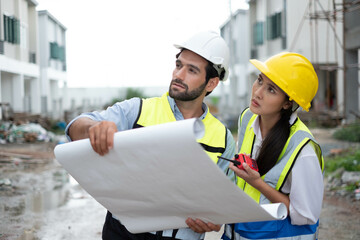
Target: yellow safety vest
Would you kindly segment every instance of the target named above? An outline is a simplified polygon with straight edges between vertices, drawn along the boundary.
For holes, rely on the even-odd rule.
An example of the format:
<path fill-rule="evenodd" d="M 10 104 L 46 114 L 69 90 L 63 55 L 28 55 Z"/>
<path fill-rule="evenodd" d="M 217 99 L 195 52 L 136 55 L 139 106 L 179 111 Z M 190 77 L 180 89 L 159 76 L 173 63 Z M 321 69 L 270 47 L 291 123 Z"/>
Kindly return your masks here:
<path fill-rule="evenodd" d="M 298 118 L 297 118 L 291 127 L 289 137 L 281 153 L 275 166 L 262 176 L 262 179 L 276 190 L 280 191 L 287 178 L 290 173 L 299 153 L 304 146 L 311 141 L 313 143 L 322 171 L 324 171 L 324 161 L 319 144 L 315 140 L 311 133 L 304 123 Z M 253 149 L 253 144 L 255 140 L 255 135 L 251 126 L 257 115 L 254 114 L 247 108 L 241 115 L 239 122 L 240 129 L 238 139 L 238 145 L 240 149 L 239 153 L 251 154 Z M 237 185 L 258 203 L 263 204 L 270 203 L 270 201 L 256 189 L 239 177 L 237 177 Z"/>
<path fill-rule="evenodd" d="M 150 126 L 169 122 L 176 121 L 175 117 L 172 110 L 168 100 L 168 93 L 166 93 L 161 97 L 153 97 L 155 98 L 142 99 L 139 113 L 138 118 L 135 122 L 133 128 Z M 210 158 L 211 158 L 216 164 L 218 160 L 217 156 L 221 156 L 224 152 L 226 147 L 227 131 L 226 127 L 208 111 L 205 117 L 202 121 L 205 127 L 205 133 L 202 138 L 197 140 L 202 146 Z"/>

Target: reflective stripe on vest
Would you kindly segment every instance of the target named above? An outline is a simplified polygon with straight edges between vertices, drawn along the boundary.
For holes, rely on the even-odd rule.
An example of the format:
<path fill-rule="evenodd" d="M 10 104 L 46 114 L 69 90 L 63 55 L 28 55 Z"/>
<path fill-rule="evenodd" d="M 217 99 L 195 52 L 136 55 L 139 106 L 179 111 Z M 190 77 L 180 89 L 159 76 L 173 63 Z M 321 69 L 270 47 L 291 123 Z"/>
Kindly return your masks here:
<path fill-rule="evenodd" d="M 172 110 L 168 100 L 168 93 L 165 93 L 162 97 L 158 97 L 143 99 L 140 105 L 140 109 L 138 118 L 135 122 L 133 128 L 149 126 L 165 123 L 169 122 L 176 121 L 175 117 Z M 212 159 L 216 164 L 218 160 L 217 156 L 221 156 L 225 151 L 227 135 L 227 130 L 225 126 L 208 111 L 203 121 L 205 128 L 205 133 L 202 138 L 197 140 L 202 146 L 211 159 Z"/>
<path fill-rule="evenodd" d="M 312 140 L 322 171 L 324 170 L 324 161 L 322 156 L 320 147 L 316 142 L 307 127 L 298 118 L 291 127 L 289 137 L 283 149 L 275 166 L 266 173 L 262 178 L 265 182 L 280 192 L 302 148 Z M 312 239 L 317 239 L 318 231 L 318 223 L 313 225 L 292 225 L 289 217 L 284 220 L 244 223 L 239 223 L 235 224 L 235 233 L 232 239 L 240 240 L 253 239 L 299 239 L 303 240 Z M 239 153 L 252 154 L 253 146 L 255 139 L 255 135 L 251 127 L 257 115 L 253 114 L 248 108 L 242 114 L 238 124 L 241 124 L 239 132 L 239 143 L 242 143 Z M 271 203 L 262 193 L 248 184 L 242 179 L 237 177 L 238 186 L 243 190 L 259 204 Z M 229 236 L 229 230 L 227 230 L 225 235 Z"/>
<path fill-rule="evenodd" d="M 280 191 L 288 176 L 301 150 L 309 141 L 313 141 L 322 171 L 324 166 L 323 158 L 321 154 L 320 146 L 316 142 L 307 127 L 298 118 L 290 129 L 290 135 L 283 149 L 275 166 L 266 173 L 262 178 L 265 182 L 277 190 Z M 239 152 L 241 153 L 252 154 L 253 144 L 255 140 L 255 135 L 252 129 L 250 129 L 251 126 L 256 117 L 248 108 L 241 117 L 241 128 L 246 130 L 240 130 L 239 143 L 242 142 L 242 144 Z M 271 203 L 270 201 L 256 189 L 250 185 L 245 183 L 243 179 L 238 177 L 238 186 L 242 189 L 257 202 L 261 204 Z"/>
<path fill-rule="evenodd" d="M 240 126 L 244 126 L 243 122 L 247 123 L 251 122 L 249 128 L 254 120 L 255 120 L 256 116 L 257 115 L 252 114 L 248 108 L 246 108 L 242 113 L 240 119 L 239 117 L 238 130 L 238 146 L 239 146 L 245 147 L 243 145 L 243 141 L 245 133 L 247 128 L 242 127 Z M 252 144 L 248 146 L 247 145 L 246 148 L 246 149 L 252 146 Z M 248 143 L 244 143 L 245 145 L 250 144 Z M 240 151 L 240 149 L 237 150 Z M 246 124 L 245 126 L 247 126 Z"/>

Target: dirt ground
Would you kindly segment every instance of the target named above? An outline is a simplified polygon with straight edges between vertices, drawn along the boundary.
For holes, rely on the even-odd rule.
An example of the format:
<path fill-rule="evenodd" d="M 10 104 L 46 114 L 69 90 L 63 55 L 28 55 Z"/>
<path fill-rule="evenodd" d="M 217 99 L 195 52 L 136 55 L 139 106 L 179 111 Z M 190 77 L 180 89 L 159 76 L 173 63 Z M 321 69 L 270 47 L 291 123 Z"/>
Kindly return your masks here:
<path fill-rule="evenodd" d="M 90 240 L 101 239 L 101 232 L 106 210 L 82 189 L 66 172 L 56 161 L 53 154 L 54 143 L 26 143 L 22 144 L 0 144 L 0 240 L 38 240 L 85 239 Z M 331 192 L 325 191 L 323 207 L 320 219 L 320 226 L 319 239 L 333 240 L 344 239 L 360 239 L 360 201 L 348 196 L 339 196 Z M 334 149 L 341 149 L 349 147 L 350 143 L 337 141 L 331 138 L 331 130 L 313 129 L 313 133 L 321 145 L 325 155 Z M 206 235 L 206 240 L 215 240 L 220 238 L 221 233 L 211 233 Z"/>

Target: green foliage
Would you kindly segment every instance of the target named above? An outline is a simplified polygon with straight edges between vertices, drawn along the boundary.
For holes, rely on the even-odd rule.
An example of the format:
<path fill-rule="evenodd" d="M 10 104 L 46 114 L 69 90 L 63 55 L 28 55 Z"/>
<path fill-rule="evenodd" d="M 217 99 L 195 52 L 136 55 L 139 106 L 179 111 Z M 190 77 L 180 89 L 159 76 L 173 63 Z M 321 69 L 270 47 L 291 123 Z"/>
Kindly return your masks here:
<path fill-rule="evenodd" d="M 217 97 L 213 96 L 211 98 L 210 96 L 211 104 L 212 104 L 216 106 L 218 105 L 220 98 L 221 97 Z"/>
<path fill-rule="evenodd" d="M 143 92 L 142 90 L 134 88 L 128 88 L 127 90 L 125 99 L 130 99 L 134 97 L 145 98 L 146 98 L 146 97 Z"/>
<path fill-rule="evenodd" d="M 344 140 L 354 142 L 360 142 L 360 122 L 357 122 L 350 124 L 336 131 L 333 135 L 333 137 L 340 140 Z"/>
<path fill-rule="evenodd" d="M 345 188 L 345 190 L 347 190 L 349 192 L 353 192 L 357 189 L 359 184 L 357 183 L 350 183 L 352 184 L 348 184 Z"/>
<path fill-rule="evenodd" d="M 131 88 L 127 88 L 126 90 L 126 94 L 124 98 L 114 98 L 112 99 L 110 104 L 106 106 L 110 106 L 118 102 L 119 102 L 136 97 L 143 98 L 147 98 L 147 95 L 146 97 L 141 89 Z"/>
<path fill-rule="evenodd" d="M 331 157 L 327 157 L 325 160 L 325 172 L 327 175 L 342 167 L 347 171 L 360 171 L 360 149 L 350 149 L 349 151 L 343 154 L 337 156 Z"/>

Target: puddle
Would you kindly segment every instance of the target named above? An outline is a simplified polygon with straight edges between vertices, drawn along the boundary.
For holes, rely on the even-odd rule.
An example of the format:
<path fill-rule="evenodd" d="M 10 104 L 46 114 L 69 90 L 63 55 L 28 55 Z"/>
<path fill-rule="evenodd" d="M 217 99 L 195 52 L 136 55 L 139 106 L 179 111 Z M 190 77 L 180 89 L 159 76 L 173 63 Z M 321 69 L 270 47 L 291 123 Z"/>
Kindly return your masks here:
<path fill-rule="evenodd" d="M 4 180 L 0 187 L 0 240 L 4 239 L 11 240 L 37 240 L 35 232 L 47 221 L 44 217 L 47 212 L 58 208 L 66 204 L 69 198 L 70 190 L 70 186 L 69 177 L 66 171 L 59 166 L 54 160 L 45 160 L 43 164 L 37 163 L 28 164 L 24 163 L 16 165 L 11 163 L 7 164 L 2 164 L 0 170 L 1 174 L 0 179 Z"/>

